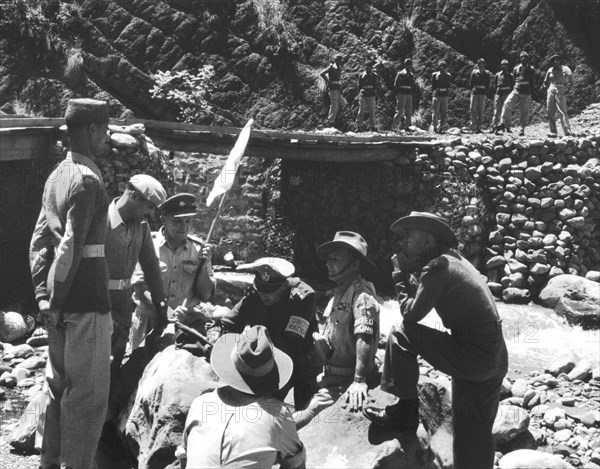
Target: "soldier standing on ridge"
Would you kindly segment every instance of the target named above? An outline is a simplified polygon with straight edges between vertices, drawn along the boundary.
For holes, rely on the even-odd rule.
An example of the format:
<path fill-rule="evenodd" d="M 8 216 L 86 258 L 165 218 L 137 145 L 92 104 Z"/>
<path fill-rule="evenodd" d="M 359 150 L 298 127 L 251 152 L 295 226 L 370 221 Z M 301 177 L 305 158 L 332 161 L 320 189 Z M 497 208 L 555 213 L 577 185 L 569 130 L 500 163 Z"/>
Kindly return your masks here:
<path fill-rule="evenodd" d="M 431 79 L 433 95 L 432 103 L 433 115 L 433 132 L 444 133 L 447 123 L 448 98 L 451 78 L 450 74 L 446 72 L 447 63 L 443 60 L 439 62 L 438 71 L 433 73 Z"/>
<path fill-rule="evenodd" d="M 357 121 L 358 129 L 360 132 L 364 119 L 365 111 L 369 112 L 369 120 L 370 126 L 369 130 L 373 131 L 376 130 L 375 117 L 375 93 L 378 85 L 377 82 L 377 75 L 372 70 L 374 65 L 374 61 L 368 61 L 365 66 L 365 71 L 359 74 L 358 84 L 359 98 L 359 108 Z"/>
<path fill-rule="evenodd" d="M 550 60 L 552 67 L 549 68 L 544 79 L 544 86 L 548 86 L 547 95 L 547 109 L 550 132 L 556 136 L 557 132 L 555 114 L 557 110 L 565 136 L 571 135 L 571 130 L 568 116 L 566 100 L 566 85 L 573 86 L 574 80 L 573 75 L 569 67 L 560 64 L 560 55 L 553 55 Z"/>
<path fill-rule="evenodd" d="M 341 54 L 337 54 L 334 59 L 334 60 L 320 75 L 326 82 L 328 86 L 328 90 L 330 101 L 330 107 L 326 123 L 328 125 L 332 125 L 334 124 L 340 109 L 341 101 L 341 76 L 342 60 L 343 58 Z"/>
<path fill-rule="evenodd" d="M 471 73 L 469 86 L 471 90 L 470 110 L 471 124 L 471 130 L 478 134 L 482 132 L 481 128 L 483 123 L 483 116 L 485 109 L 486 102 L 489 85 L 489 74 L 485 67 L 486 61 L 481 57 L 477 62 L 477 66 Z"/>
<path fill-rule="evenodd" d="M 499 125 L 503 106 L 514 85 L 514 81 L 511 73 L 510 73 L 508 68 L 509 64 L 508 60 L 504 59 L 501 62 L 501 70 L 495 74 L 494 81 L 494 110 L 491 133 L 492 132 L 496 131 Z"/>
<path fill-rule="evenodd" d="M 412 108 L 413 94 L 415 83 L 415 79 L 412 67 L 412 60 L 408 58 L 404 62 L 404 67 L 397 75 L 394 82 L 394 89 L 396 93 L 396 110 L 393 121 L 393 130 L 403 128 L 406 132 L 410 131 L 412 115 Z"/>
<path fill-rule="evenodd" d="M 520 55 L 520 61 L 522 62 L 513 69 L 513 74 L 514 88 L 507 98 L 503 107 L 500 126 L 497 128 L 497 132 L 502 131 L 510 132 L 510 128 L 513 110 L 518 102 L 520 109 L 520 121 L 521 127 L 520 136 L 524 136 L 526 126 L 529 125 L 532 102 L 532 97 L 535 87 L 535 73 L 533 69 L 529 64 L 529 54 L 523 51 Z"/>

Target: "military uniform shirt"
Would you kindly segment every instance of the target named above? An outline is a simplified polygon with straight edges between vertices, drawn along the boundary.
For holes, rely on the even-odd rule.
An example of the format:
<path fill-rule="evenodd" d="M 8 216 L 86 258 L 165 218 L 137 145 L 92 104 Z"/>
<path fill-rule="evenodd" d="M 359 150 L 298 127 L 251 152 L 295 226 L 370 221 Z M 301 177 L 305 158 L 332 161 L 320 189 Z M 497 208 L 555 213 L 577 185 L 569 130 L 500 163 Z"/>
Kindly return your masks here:
<path fill-rule="evenodd" d="M 328 340 L 333 352 L 332 356 L 327 360 L 327 364 L 335 367 L 354 368 L 356 364 L 356 334 L 362 334 L 373 337 L 375 341 L 379 341 L 379 316 L 380 310 L 373 284 L 360 277 L 347 284 L 334 289 L 334 295 L 327 305 L 324 315 L 327 319 L 324 334 Z M 373 355 L 370 360 L 372 364 L 377 347 L 372 347 Z"/>
<path fill-rule="evenodd" d="M 341 67 L 338 67 L 336 63 L 332 63 L 321 73 L 327 73 L 329 81 L 329 90 L 336 90 L 341 88 Z"/>
<path fill-rule="evenodd" d="M 396 76 L 394 84 L 394 88 L 397 94 L 407 94 L 412 95 L 415 81 L 413 73 L 403 69 Z"/>
<path fill-rule="evenodd" d="M 371 97 L 375 96 L 375 92 L 377 80 L 377 76 L 374 73 L 368 74 L 366 72 L 362 72 L 359 76 L 359 80 L 358 87 L 361 96 L 367 97 Z"/>
<path fill-rule="evenodd" d="M 513 76 L 507 71 L 502 70 L 495 74 L 494 83 L 495 95 L 508 95 L 512 91 L 514 84 Z"/>
<path fill-rule="evenodd" d="M 182 305 L 183 301 L 189 297 L 202 248 L 201 244 L 189 238 L 174 251 L 169 247 L 163 234 L 163 227 L 161 230 L 152 234 L 154 246 L 158 257 L 162 277 L 164 293 L 169 307 L 174 309 Z M 200 292 L 202 296 L 209 297 L 214 293 L 215 284 L 212 266 L 208 263 L 204 263 L 203 270 L 199 276 L 198 281 L 208 278 L 212 285 L 211 292 Z M 142 270 L 138 264 L 132 279 L 133 284 L 145 283 L 144 276 Z"/>
<path fill-rule="evenodd" d="M 154 302 L 159 303 L 164 297 L 161 275 L 158 260 L 152 240 L 150 228 L 147 221 L 135 222 L 128 224 L 124 223 L 117 208 L 116 199 L 109 205 L 108 214 L 108 226 L 105 251 L 111 281 L 121 280 L 129 283 L 138 261 L 143 272 Z M 131 326 L 131 315 L 135 306 L 132 299 L 132 286 L 120 289 L 109 289 L 112 307 L 113 320 L 125 326 Z"/>
<path fill-rule="evenodd" d="M 545 78 L 545 82 L 555 86 L 563 86 L 569 83 L 569 77 L 572 73 L 569 67 L 565 66 L 561 66 L 557 68 L 552 67 L 548 70 Z"/>
<path fill-rule="evenodd" d="M 519 93 L 526 94 L 532 94 L 535 84 L 535 74 L 533 68 L 529 66 L 524 66 L 523 64 L 519 64 L 514 68 L 513 73 L 514 84 L 515 88 Z"/>
<path fill-rule="evenodd" d="M 432 88 L 434 96 L 443 97 L 448 96 L 449 92 L 451 75 L 446 72 L 441 72 L 439 71 L 432 74 Z"/>
<path fill-rule="evenodd" d="M 478 69 L 474 69 L 471 74 L 469 86 L 474 94 L 480 95 L 486 94 L 489 86 L 489 75 L 487 71 L 482 72 Z"/>
<path fill-rule="evenodd" d="M 100 171 L 96 164 L 88 156 L 70 151 L 64 160 L 60 162 L 47 179 L 44 189 L 42 205 L 30 245 L 30 264 L 36 299 L 39 303 L 44 298 L 64 313 L 107 312 L 111 309 L 108 291 L 108 270 L 104 252 L 107 212 L 109 201 Z"/>
<path fill-rule="evenodd" d="M 274 346 L 278 348 L 290 356 L 298 367 L 297 359 L 309 352 L 312 347 L 312 333 L 317 331 L 317 319 L 315 314 L 316 294 L 312 288 L 297 278 L 292 277 L 287 280 L 289 289 L 289 293 L 281 300 L 273 305 L 267 306 L 262 302 L 257 291 L 252 286 L 227 316 L 238 328 L 233 332 L 241 333 L 245 326 L 262 325 L 266 327 Z"/>

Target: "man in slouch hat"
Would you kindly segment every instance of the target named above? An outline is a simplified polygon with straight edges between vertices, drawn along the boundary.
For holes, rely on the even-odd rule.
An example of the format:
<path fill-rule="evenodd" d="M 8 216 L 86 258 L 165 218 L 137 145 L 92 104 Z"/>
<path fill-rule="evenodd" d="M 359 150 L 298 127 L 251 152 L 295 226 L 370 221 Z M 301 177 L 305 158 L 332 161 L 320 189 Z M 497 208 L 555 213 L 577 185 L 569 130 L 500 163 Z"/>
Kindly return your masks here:
<path fill-rule="evenodd" d="M 39 318 L 50 331 L 45 391 L 48 395 L 48 406 L 39 423 L 42 436 L 40 465 L 42 469 L 65 467 L 87 469 L 94 466 L 96 452 L 107 408 L 112 324 L 108 286 L 109 277 L 105 254 L 108 198 L 100 171 L 93 159 L 99 153 L 107 140 L 108 120 L 107 102 L 88 99 L 71 99 L 68 104 L 65 116 L 71 147 L 65 159 L 52 171 L 45 184 L 41 209 L 30 245 L 30 263 L 36 298 L 40 311 Z"/>
<path fill-rule="evenodd" d="M 396 269 L 393 273 L 402 319 L 389 333 L 380 388 L 399 397 L 398 403 L 383 409 L 366 407 L 364 415 L 377 425 L 394 430 L 415 433 L 419 424 L 419 403 L 417 389 L 419 370 L 417 356 L 421 356 L 435 368 L 452 377 L 453 444 L 454 468 L 493 468 L 495 450 L 492 429 L 498 408 L 500 388 L 508 367 L 508 355 L 496 306 L 485 280 L 472 264 L 453 249 L 458 243 L 455 234 L 443 219 L 430 213 L 414 212 L 392 224 L 391 230 L 402 237 L 399 253 L 393 258 Z M 445 327 L 451 330 L 451 334 L 427 327 L 419 323 L 435 307 Z"/>

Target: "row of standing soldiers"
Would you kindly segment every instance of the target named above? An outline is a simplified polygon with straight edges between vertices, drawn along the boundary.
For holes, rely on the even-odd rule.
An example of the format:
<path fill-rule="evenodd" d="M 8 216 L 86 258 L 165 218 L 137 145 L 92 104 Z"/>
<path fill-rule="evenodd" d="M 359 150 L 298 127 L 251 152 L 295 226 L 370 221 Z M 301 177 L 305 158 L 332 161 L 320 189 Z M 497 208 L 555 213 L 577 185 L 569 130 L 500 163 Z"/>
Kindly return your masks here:
<path fill-rule="evenodd" d="M 520 112 L 520 135 L 524 135 L 526 126 L 530 124 L 532 96 L 536 90 L 536 74 L 530 63 L 529 54 L 521 51 L 519 64 L 510 71 L 508 59 L 501 60 L 501 70 L 493 75 L 485 69 L 486 63 L 481 57 L 470 76 L 469 87 L 471 91 L 470 108 L 470 122 L 471 130 L 481 134 L 483 126 L 483 116 L 488 96 L 494 95 L 494 111 L 490 132 L 510 132 L 513 111 L 518 104 Z M 556 117 L 557 111 L 565 135 L 571 134 L 567 111 L 565 90 L 567 85 L 573 85 L 573 75 L 569 67 L 561 65 L 559 55 L 553 55 L 550 60 L 552 65 L 546 73 L 543 86 L 547 87 L 547 106 L 550 134 L 557 134 Z M 413 96 L 418 89 L 411 59 L 405 59 L 403 68 L 397 74 L 394 81 L 394 91 L 396 95 L 396 110 L 393 120 L 392 128 L 411 132 L 413 105 Z M 447 119 L 449 92 L 452 82 L 452 77 L 446 70 L 448 64 L 444 61 L 439 61 L 438 70 L 431 75 L 432 105 L 432 126 L 434 132 L 443 133 L 448 126 Z M 374 61 L 368 61 L 365 66 L 365 70 L 359 74 L 358 83 L 359 108 L 357 121 L 358 129 L 362 130 L 366 112 L 369 116 L 369 130 L 375 130 L 375 99 L 378 86 L 378 75 L 373 71 Z M 320 74 L 328 84 L 330 104 L 326 125 L 333 125 L 344 102 L 341 92 L 342 55 L 336 55 L 334 61 Z"/>

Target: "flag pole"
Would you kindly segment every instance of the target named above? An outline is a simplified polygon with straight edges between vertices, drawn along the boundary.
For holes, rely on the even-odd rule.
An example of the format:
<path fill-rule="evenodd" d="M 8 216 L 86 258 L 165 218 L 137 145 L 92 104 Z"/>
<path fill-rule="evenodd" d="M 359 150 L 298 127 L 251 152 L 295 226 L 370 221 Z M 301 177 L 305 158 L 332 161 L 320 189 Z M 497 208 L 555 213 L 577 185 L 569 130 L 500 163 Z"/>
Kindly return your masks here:
<path fill-rule="evenodd" d="M 213 233 L 222 210 L 227 193 L 224 193 L 221 198 L 217 211 L 214 218 L 213 218 L 205 243 L 206 244 L 210 243 Z"/>

